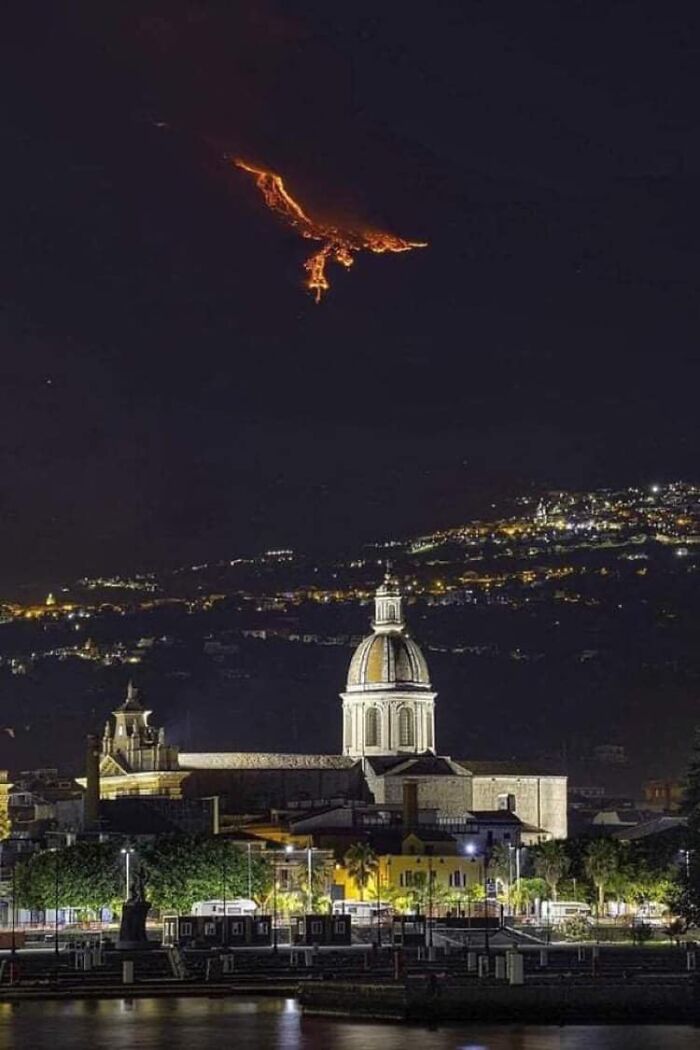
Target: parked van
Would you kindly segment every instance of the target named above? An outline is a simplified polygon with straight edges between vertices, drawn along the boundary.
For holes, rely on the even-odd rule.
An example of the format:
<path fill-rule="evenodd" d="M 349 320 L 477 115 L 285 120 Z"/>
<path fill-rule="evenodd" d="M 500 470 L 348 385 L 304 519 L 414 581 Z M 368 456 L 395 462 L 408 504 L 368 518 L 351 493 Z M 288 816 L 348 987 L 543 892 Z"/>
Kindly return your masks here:
<path fill-rule="evenodd" d="M 225 900 L 225 913 L 230 916 L 253 915 L 258 909 L 254 900 L 241 898 L 237 899 Z M 198 901 L 193 904 L 191 911 L 192 916 L 215 916 L 224 914 L 224 900 L 218 900 Z"/>
<path fill-rule="evenodd" d="M 393 910 L 385 903 L 350 900 L 333 901 L 332 911 L 334 915 L 350 915 L 356 924 L 370 924 L 390 918 Z"/>
<path fill-rule="evenodd" d="M 542 922 L 553 925 L 558 925 L 574 918 L 582 918 L 588 921 L 591 917 L 591 906 L 585 902 L 575 901 L 559 901 L 542 901 L 540 907 L 540 917 Z"/>

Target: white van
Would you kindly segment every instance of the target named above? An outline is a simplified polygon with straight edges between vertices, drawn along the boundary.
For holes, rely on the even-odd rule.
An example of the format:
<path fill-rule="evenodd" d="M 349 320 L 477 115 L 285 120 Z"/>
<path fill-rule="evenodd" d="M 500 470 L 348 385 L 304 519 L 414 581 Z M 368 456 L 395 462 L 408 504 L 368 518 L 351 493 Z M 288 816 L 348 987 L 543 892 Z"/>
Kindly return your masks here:
<path fill-rule="evenodd" d="M 391 909 L 386 903 L 350 900 L 335 900 L 332 906 L 333 915 L 350 915 L 356 924 L 369 924 L 389 918 L 392 914 Z"/>
<path fill-rule="evenodd" d="M 258 909 L 254 900 L 241 898 L 237 899 L 225 900 L 225 913 L 230 916 L 253 915 Z M 222 898 L 218 900 L 198 901 L 193 904 L 191 912 L 192 916 L 207 916 L 224 915 L 224 902 Z"/>
<path fill-rule="evenodd" d="M 540 902 L 540 918 L 542 922 L 553 925 L 559 925 L 570 919 L 579 918 L 590 920 L 592 912 L 591 906 L 585 902 L 577 901 L 545 901 Z"/>

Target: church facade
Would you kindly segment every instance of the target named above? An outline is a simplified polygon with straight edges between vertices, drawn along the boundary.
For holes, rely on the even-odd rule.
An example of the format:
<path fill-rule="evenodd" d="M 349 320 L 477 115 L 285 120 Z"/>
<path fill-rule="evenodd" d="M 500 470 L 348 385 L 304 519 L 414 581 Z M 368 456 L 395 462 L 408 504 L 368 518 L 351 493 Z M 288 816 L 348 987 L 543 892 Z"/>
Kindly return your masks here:
<path fill-rule="evenodd" d="M 161 795 L 172 798 L 218 796 L 223 812 L 249 814 L 297 803 L 352 801 L 399 805 L 407 782 L 416 785 L 419 807 L 434 810 L 445 824 L 465 823 L 479 813 L 510 809 L 522 822 L 524 843 L 567 836 L 567 780 L 561 773 L 540 771 L 516 764 L 455 759 L 437 753 L 435 731 L 435 694 L 424 655 L 407 630 L 400 587 L 396 579 L 388 575 L 376 592 L 372 632 L 360 642 L 350 662 L 345 690 L 340 695 L 342 707 L 342 755 L 316 755 L 242 752 L 184 753 L 166 742 L 164 731 L 150 726 L 149 715 L 131 684 L 124 702 L 114 713 L 103 734 L 100 767 L 100 794 L 104 799 L 130 795 Z"/>

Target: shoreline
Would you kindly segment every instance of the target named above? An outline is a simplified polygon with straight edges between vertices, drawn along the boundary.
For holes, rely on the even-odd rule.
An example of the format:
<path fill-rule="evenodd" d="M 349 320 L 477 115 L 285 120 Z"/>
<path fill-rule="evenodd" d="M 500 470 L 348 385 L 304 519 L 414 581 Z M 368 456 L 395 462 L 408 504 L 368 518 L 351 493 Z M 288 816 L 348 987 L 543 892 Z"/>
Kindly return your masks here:
<path fill-rule="evenodd" d="M 3 988 L 0 992 L 0 1003 L 11 1004 L 38 1001 L 87 1001 L 160 998 L 295 998 L 304 1017 L 431 1025 L 462 1023 L 543 1025 L 553 1027 L 573 1025 L 700 1025 L 700 981 L 693 975 L 659 979 L 658 975 L 645 979 L 636 978 L 612 983 L 589 980 L 534 982 L 515 987 L 496 981 L 448 983 L 435 990 L 422 981 L 395 982 L 304 981 L 284 979 L 274 982 L 207 983 L 175 980 L 89 986 L 74 984 Z"/>
<path fill-rule="evenodd" d="M 614 982 L 582 979 L 571 981 L 530 982 L 516 987 L 499 982 L 485 981 L 446 985 L 431 993 L 423 982 L 411 982 L 407 985 L 381 985 L 365 983 L 305 984 L 298 992 L 303 1015 L 435 1024 L 446 1023 L 519 1024 L 556 1026 L 567 1025 L 683 1025 L 700 1026 L 700 984 L 695 977 L 661 978 L 657 975 L 649 979 L 630 979 Z"/>

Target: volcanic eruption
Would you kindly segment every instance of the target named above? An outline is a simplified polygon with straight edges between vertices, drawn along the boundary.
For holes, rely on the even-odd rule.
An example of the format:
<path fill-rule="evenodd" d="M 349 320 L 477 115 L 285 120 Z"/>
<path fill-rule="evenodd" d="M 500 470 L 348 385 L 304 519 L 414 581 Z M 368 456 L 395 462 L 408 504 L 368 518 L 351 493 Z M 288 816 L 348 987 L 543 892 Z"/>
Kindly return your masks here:
<path fill-rule="evenodd" d="M 368 251 L 378 254 L 404 252 L 416 248 L 426 247 L 428 243 L 410 241 L 388 233 L 365 228 L 355 229 L 314 220 L 288 192 L 280 175 L 273 172 L 250 164 L 237 157 L 234 162 L 236 166 L 253 176 L 267 206 L 281 217 L 304 238 L 321 243 L 320 247 L 310 255 L 303 265 L 306 273 L 305 285 L 314 294 L 317 304 L 330 286 L 326 271 L 327 262 L 334 261 L 347 268 L 353 265 L 355 252 Z"/>

